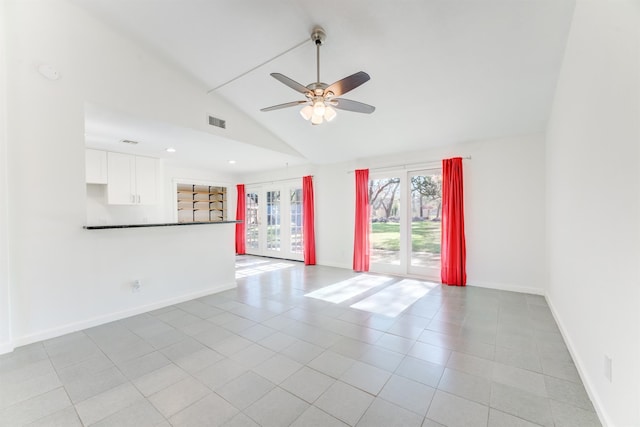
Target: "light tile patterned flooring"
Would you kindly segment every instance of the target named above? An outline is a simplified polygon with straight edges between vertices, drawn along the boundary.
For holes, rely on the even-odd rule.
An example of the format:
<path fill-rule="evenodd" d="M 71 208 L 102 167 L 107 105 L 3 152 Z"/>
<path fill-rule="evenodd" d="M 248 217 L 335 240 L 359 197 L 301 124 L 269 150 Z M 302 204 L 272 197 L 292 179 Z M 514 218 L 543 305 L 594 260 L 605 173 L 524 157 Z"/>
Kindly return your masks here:
<path fill-rule="evenodd" d="M 349 306 L 401 279 L 392 280 L 338 305 L 304 296 L 309 292 L 357 276 L 349 270 L 238 256 L 238 288 L 17 349 L 0 357 L 0 426 L 256 426 L 467 426 L 599 426 L 600 424 L 544 298 L 538 296 L 485 289 L 437 286 L 394 319 L 353 309 Z"/>

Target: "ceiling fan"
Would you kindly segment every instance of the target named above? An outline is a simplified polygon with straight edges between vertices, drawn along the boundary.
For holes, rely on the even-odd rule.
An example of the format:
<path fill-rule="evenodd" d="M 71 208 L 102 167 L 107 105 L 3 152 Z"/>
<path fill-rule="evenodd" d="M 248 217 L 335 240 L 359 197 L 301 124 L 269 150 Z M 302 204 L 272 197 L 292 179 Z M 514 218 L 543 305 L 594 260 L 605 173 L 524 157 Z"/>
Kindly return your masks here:
<path fill-rule="evenodd" d="M 366 73 L 361 71 L 344 78 L 330 85 L 320 82 L 320 47 L 326 38 L 326 32 L 320 27 L 315 27 L 311 34 L 311 40 L 316 44 L 317 74 L 317 81 L 305 86 L 279 73 L 271 73 L 272 77 L 291 88 L 305 95 L 306 99 L 272 106 L 260 109 L 264 112 L 276 110 L 305 104 L 300 113 L 304 119 L 316 125 L 333 120 L 337 114 L 336 109 L 369 114 L 376 110 L 374 106 L 339 97 L 368 81 L 371 77 Z"/>

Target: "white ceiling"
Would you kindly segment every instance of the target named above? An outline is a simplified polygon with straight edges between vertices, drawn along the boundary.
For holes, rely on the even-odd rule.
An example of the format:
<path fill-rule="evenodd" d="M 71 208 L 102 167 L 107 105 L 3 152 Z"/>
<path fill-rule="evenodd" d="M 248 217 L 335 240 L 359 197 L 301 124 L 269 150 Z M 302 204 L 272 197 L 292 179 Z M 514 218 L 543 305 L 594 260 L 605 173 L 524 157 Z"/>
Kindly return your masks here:
<path fill-rule="evenodd" d="M 201 169 L 212 169 L 219 172 L 236 173 L 246 173 L 264 170 L 269 170 L 306 163 L 305 159 L 245 143 L 234 141 L 207 133 L 141 117 L 134 116 L 97 105 L 86 103 L 85 108 L 85 143 L 87 147 L 108 151 L 121 152 L 164 159 L 166 163 Z M 123 143 L 123 140 L 136 141 L 135 145 Z M 175 152 L 167 152 L 166 148 L 174 148 Z"/>
<path fill-rule="evenodd" d="M 330 83 L 361 70 L 370 74 L 371 80 L 343 97 L 375 105 L 377 110 L 370 115 L 341 111 L 333 122 L 314 127 L 300 117 L 297 107 L 270 112 L 260 112 L 259 108 L 302 99 L 302 95 L 268 76 L 273 72 L 279 72 L 305 85 L 315 81 L 315 47 L 309 42 L 216 91 L 312 162 L 329 163 L 481 139 L 545 131 L 570 24 L 575 0 L 348 0 L 180 0 L 75 0 L 78 4 L 180 67 L 211 89 L 270 59 L 306 39 L 314 25 L 322 25 L 328 34 L 321 52 L 321 80 Z"/>

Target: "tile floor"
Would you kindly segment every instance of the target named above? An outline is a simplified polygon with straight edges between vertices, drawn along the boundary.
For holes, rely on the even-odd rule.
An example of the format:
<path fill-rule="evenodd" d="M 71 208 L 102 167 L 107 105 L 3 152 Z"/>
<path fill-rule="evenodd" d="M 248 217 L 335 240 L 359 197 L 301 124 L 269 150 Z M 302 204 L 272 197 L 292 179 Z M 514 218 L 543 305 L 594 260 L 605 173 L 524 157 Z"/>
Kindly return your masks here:
<path fill-rule="evenodd" d="M 353 304 L 401 280 L 392 279 L 338 304 L 304 296 L 309 292 L 358 276 L 352 271 L 262 258 L 238 257 L 238 288 L 17 349 L 13 353 L 0 356 L 0 426 L 289 426 L 465 426 L 571 426 L 588 427 L 600 424 L 544 298 L 538 296 L 477 288 L 435 287 L 395 318 L 349 308 Z"/>

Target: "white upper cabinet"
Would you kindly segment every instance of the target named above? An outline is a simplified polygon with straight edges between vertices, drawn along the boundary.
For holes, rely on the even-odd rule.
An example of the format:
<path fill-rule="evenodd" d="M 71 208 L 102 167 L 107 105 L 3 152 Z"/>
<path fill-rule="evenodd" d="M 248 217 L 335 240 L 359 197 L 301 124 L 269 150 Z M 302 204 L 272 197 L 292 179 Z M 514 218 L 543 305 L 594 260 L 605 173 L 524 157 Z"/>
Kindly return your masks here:
<path fill-rule="evenodd" d="M 91 184 L 107 184 L 107 152 L 98 150 L 86 149 L 85 152 L 86 179 L 86 183 Z"/>
<path fill-rule="evenodd" d="M 152 158 L 136 156 L 119 153 L 107 152 L 108 177 L 107 194 L 107 200 L 109 204 L 126 205 L 150 205 L 157 203 L 157 178 L 158 160 Z"/>
<path fill-rule="evenodd" d="M 130 155 L 108 152 L 108 175 L 107 198 L 109 204 L 123 204 L 125 205 L 136 204 L 135 171 L 135 157 Z"/>
<path fill-rule="evenodd" d="M 158 160 L 153 158 L 135 156 L 135 176 L 136 186 L 137 202 L 138 204 L 151 205 L 157 203 L 157 178 Z"/>

